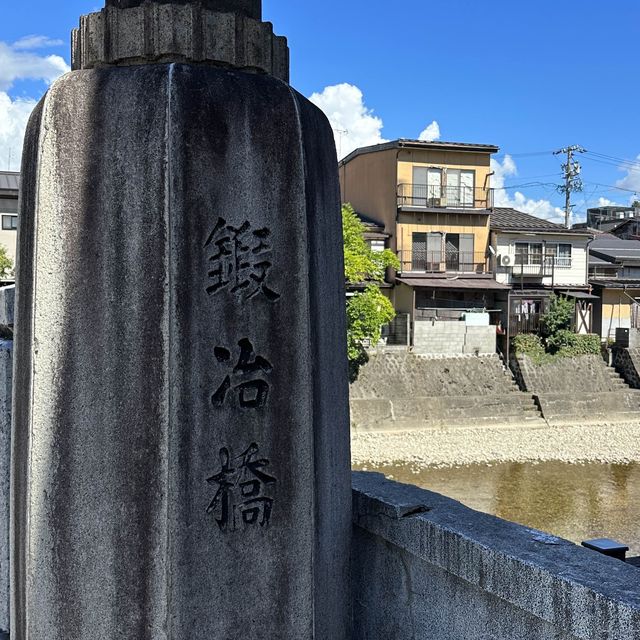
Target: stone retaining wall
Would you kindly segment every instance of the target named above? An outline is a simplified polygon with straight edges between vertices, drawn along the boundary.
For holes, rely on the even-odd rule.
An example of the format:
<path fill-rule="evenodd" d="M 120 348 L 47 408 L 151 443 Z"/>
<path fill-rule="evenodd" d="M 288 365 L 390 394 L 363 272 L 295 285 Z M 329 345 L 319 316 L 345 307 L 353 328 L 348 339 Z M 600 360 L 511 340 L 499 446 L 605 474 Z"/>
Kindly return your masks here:
<path fill-rule="evenodd" d="M 570 358 L 557 358 L 553 362 L 537 365 L 527 356 L 512 357 L 510 365 L 516 380 L 522 390 L 532 393 L 545 419 L 551 424 L 577 424 L 587 422 L 593 423 L 630 422 L 640 419 L 640 395 L 636 390 L 630 389 L 614 368 L 608 366 L 600 356 L 586 355 Z"/>
<path fill-rule="evenodd" d="M 620 348 L 616 346 L 611 350 L 612 356 L 612 365 L 615 369 L 624 379 L 629 386 L 635 389 L 640 389 L 640 349 L 636 348 Z"/>
<path fill-rule="evenodd" d="M 479 396 L 489 394 L 517 393 L 518 389 L 499 357 L 495 354 L 489 356 L 447 357 L 426 357 L 406 352 L 381 353 L 371 354 L 368 364 L 361 368 L 357 381 L 352 384 L 350 390 L 351 398 L 391 398 L 423 396 Z"/>
<path fill-rule="evenodd" d="M 371 355 L 369 363 L 362 367 L 357 381 L 351 385 L 350 397 L 352 431 L 409 431 L 433 427 L 457 427 L 482 425 L 530 424 L 543 421 L 530 394 L 521 393 L 497 354 L 478 357 L 472 356 L 445 357 L 423 356 L 405 352 L 379 352 Z"/>
<path fill-rule="evenodd" d="M 620 390 L 620 384 L 616 380 L 615 372 L 603 361 L 602 357 L 595 355 L 585 355 L 571 358 L 557 358 L 553 362 L 540 365 L 535 364 L 528 356 L 519 356 L 515 362 L 515 368 L 519 367 L 519 375 L 515 379 L 521 379 L 525 385 L 523 390 L 534 393 L 545 393 L 606 392 Z M 512 368 L 514 363 L 512 359 Z"/>
<path fill-rule="evenodd" d="M 640 637 L 640 569 L 601 555 L 553 536 L 474 511 L 455 501 L 431 492 L 385 480 L 380 474 L 353 473 L 353 574 L 354 640 L 414 640 L 418 638 L 436 638 L 440 640 L 597 640 L 625 640 Z"/>

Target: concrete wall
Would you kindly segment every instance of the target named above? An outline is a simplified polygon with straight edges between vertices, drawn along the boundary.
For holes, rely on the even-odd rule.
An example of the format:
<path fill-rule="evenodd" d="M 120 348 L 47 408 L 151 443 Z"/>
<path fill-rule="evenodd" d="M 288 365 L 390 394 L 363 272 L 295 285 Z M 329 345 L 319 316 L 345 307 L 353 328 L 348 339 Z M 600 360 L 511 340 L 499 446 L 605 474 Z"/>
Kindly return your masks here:
<path fill-rule="evenodd" d="M 496 352 L 496 326 L 467 326 L 464 321 L 421 321 L 415 320 L 414 325 L 413 345 L 415 353 L 434 354 L 491 354 Z"/>
<path fill-rule="evenodd" d="M 640 637 L 640 570 L 555 537 L 474 511 L 448 498 L 410 486 L 387 481 L 380 474 L 354 473 L 353 478 L 353 576 L 354 640 L 413 640 L 419 639 L 450 640 L 629 640 Z"/>
<path fill-rule="evenodd" d="M 525 282 L 535 282 L 547 286 L 565 287 L 578 286 L 585 286 L 587 282 L 587 246 L 589 238 L 584 236 L 538 233 L 534 236 L 524 233 L 520 234 L 514 233 L 499 232 L 493 234 L 492 243 L 497 255 L 508 255 L 512 257 L 512 265 L 514 264 L 515 248 L 515 242 L 570 243 L 572 247 L 571 266 L 567 267 L 558 266 L 554 267 L 553 278 L 549 276 L 543 278 L 525 277 Z M 511 284 L 520 282 L 519 276 L 514 276 L 514 267 L 503 267 L 496 265 L 496 280 L 502 284 Z"/>

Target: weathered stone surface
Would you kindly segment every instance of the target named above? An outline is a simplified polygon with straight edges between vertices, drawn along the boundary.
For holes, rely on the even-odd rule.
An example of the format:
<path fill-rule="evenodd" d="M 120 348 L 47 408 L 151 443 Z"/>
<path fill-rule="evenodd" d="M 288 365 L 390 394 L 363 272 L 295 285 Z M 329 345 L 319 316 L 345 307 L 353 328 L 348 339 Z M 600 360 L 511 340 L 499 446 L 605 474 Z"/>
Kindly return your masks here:
<path fill-rule="evenodd" d="M 21 210 L 19 325 L 28 328 L 17 336 L 16 439 L 14 443 L 14 627 L 16 638 L 43 640 L 310 638 L 340 640 L 349 638 L 349 442 L 339 206 L 335 156 L 330 128 L 321 113 L 285 84 L 267 76 L 176 64 L 90 70 L 69 74 L 53 85 L 30 124 L 25 163 L 26 196 Z"/>
<path fill-rule="evenodd" d="M 440 640 L 574 640 L 627 639 L 640 637 L 640 592 L 637 568 L 588 550 L 561 539 L 471 510 L 457 502 L 434 493 L 385 480 L 380 474 L 354 473 L 353 481 L 354 556 L 353 563 L 354 640 L 413 640 L 417 638 L 436 638 Z"/>
<path fill-rule="evenodd" d="M 640 396 L 636 390 L 630 389 L 614 368 L 608 366 L 601 357 L 594 355 L 585 355 L 571 358 L 558 358 L 551 362 L 537 365 L 527 356 L 519 356 L 511 359 L 511 367 L 520 387 L 534 394 L 544 417 L 550 424 L 572 424 L 588 422 L 631 422 L 637 420 L 640 415 Z"/>
<path fill-rule="evenodd" d="M 618 373 L 631 388 L 640 389 L 640 349 L 636 348 L 625 348 L 616 346 L 611 350 L 612 360 L 612 365 Z"/>
<path fill-rule="evenodd" d="M 180 5 L 199 5 L 212 11 L 229 12 L 235 12 L 259 20 L 261 19 L 261 0 L 154 0 L 157 2 L 165 4 L 169 3 Z M 120 8 L 131 8 L 143 5 L 147 0 L 106 0 L 106 6 L 110 6 Z"/>
<path fill-rule="evenodd" d="M 11 425 L 12 379 L 13 360 L 12 356 L 13 344 L 12 340 L 0 339 L 0 640 L 2 639 L 2 632 L 9 629 L 9 602 L 10 598 L 9 579 L 10 572 L 9 567 L 9 525 Z M 13 325 L 13 315 L 15 292 L 15 286 L 0 288 L 0 325 Z"/>
<path fill-rule="evenodd" d="M 215 11 L 195 3 L 178 3 L 146 2 L 126 8 L 108 6 L 104 10 L 81 17 L 79 28 L 72 33 L 72 69 L 77 70 L 104 66 L 150 64 L 161 62 L 193 62 L 269 74 L 288 83 L 289 76 L 289 53 L 286 38 L 274 35 L 271 23 L 262 22 L 244 12 L 227 12 Z"/>

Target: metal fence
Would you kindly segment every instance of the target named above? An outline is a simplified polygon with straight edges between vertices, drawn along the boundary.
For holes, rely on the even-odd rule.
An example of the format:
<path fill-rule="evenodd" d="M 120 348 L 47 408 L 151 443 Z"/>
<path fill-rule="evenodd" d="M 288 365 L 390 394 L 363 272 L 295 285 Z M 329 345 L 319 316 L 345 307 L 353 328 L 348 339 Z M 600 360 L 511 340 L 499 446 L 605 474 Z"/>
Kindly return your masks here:
<path fill-rule="evenodd" d="M 398 206 L 410 206 L 426 208 L 491 208 L 493 204 L 493 189 L 477 188 L 465 186 L 450 186 L 400 183 L 398 187 Z"/>
<path fill-rule="evenodd" d="M 441 273 L 487 274 L 491 273 L 490 262 L 485 253 L 450 251 L 440 251 L 402 250 L 397 253 L 401 264 L 400 272 Z"/>

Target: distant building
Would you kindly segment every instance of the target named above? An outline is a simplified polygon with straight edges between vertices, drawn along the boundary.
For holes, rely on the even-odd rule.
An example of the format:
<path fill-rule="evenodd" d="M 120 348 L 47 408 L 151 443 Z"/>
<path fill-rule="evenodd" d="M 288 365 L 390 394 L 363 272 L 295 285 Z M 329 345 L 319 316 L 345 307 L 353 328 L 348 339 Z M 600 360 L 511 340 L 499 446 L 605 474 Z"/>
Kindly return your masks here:
<path fill-rule="evenodd" d="M 600 297 L 594 308 L 594 331 L 606 339 L 615 339 L 615 328 L 640 328 L 640 240 L 622 239 L 610 234 L 601 234 L 590 244 L 589 269 L 589 280 L 594 292 Z"/>
<path fill-rule="evenodd" d="M 495 207 L 491 182 L 491 155 L 499 150 L 497 146 L 454 142 L 428 142 L 402 139 L 355 150 L 339 163 L 342 202 L 350 203 L 367 224 L 370 237 L 382 246 L 383 241 L 399 256 L 400 269 L 391 275 L 387 292 L 399 315 L 406 317 L 410 342 L 416 349 L 436 353 L 472 353 L 495 348 L 497 335 L 504 344 L 512 320 L 514 334 L 529 330 L 534 331 L 552 291 L 562 292 L 577 298 L 576 327 L 584 333 L 590 329 L 591 297 L 587 281 L 587 245 L 593 234 L 587 230 L 568 230 L 561 226 L 515 210 Z M 457 329 L 452 322 L 462 320 Z"/>
<path fill-rule="evenodd" d="M 0 171 L 0 242 L 7 250 L 8 255 L 11 257 L 15 265 L 18 219 L 18 199 L 20 180 L 20 174 L 16 172 Z"/>
<path fill-rule="evenodd" d="M 640 237 L 640 208 L 634 207 L 612 206 L 604 206 L 588 209 L 586 222 L 579 225 L 575 225 L 575 228 L 582 227 L 586 227 L 606 233 L 613 233 L 617 230 L 625 229 L 624 233 L 630 234 L 634 234 Z M 621 237 L 620 233 L 614 233 L 619 237 Z"/>

